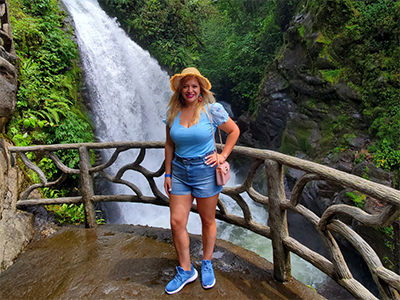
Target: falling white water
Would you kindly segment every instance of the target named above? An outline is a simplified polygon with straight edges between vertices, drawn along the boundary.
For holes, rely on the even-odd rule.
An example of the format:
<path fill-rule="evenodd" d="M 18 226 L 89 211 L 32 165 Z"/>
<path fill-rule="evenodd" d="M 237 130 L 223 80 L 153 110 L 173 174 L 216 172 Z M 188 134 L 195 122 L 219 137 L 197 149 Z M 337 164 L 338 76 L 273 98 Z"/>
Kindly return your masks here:
<path fill-rule="evenodd" d="M 85 85 L 89 88 L 90 106 L 98 140 L 102 142 L 151 140 L 156 141 L 165 140 L 165 126 L 162 120 L 165 116 L 166 106 L 171 94 L 168 74 L 163 71 L 155 60 L 128 37 L 115 20 L 108 17 L 95 0 L 62 0 L 73 19 L 85 76 Z M 145 225 L 157 227 L 169 228 L 169 212 L 168 208 L 142 204 L 120 203 L 115 204 L 122 213 L 112 222 Z M 244 229 L 218 221 L 218 238 L 225 239 L 255 252 L 272 261 L 272 248 L 269 240 Z M 305 283 L 315 286 L 324 281 L 325 275 L 293 255 L 293 274 Z M 268 215 L 264 208 L 244 195 L 250 207 L 255 221 L 267 225 Z M 146 155 L 145 166 L 153 171 L 158 169 L 164 159 L 162 150 L 153 150 Z M 116 165 L 106 171 L 113 175 L 122 166 L 136 159 L 137 151 L 130 150 L 119 157 Z M 123 176 L 125 180 L 134 181 L 145 195 L 152 195 L 147 183 L 142 176 L 133 172 Z M 190 214 L 188 226 L 189 233 L 201 234 L 200 220 L 197 214 Z M 241 215 L 241 210 L 234 201 L 221 195 L 230 213 Z M 128 188 L 113 184 L 111 193 L 126 194 L 130 192 Z M 103 151 L 102 156 L 106 161 L 112 155 L 113 151 Z M 235 173 L 229 183 L 235 185 Z M 161 188 L 163 178 L 157 183 Z"/>
<path fill-rule="evenodd" d="M 162 121 L 165 115 L 168 99 L 171 95 L 169 84 L 169 78 L 166 72 L 162 71 L 156 60 L 150 57 L 149 53 L 143 50 L 127 36 L 114 19 L 109 18 L 95 0 L 66 0 L 64 3 L 74 20 L 74 24 L 86 81 L 90 96 L 90 106 L 98 140 L 102 142 L 151 140 L 156 141 L 165 140 L 165 126 Z M 169 227 L 169 213 L 167 208 L 141 204 L 121 203 L 109 206 L 124 212 L 113 217 L 113 222 L 120 223 L 140 224 L 161 227 Z M 147 153 L 144 165 L 153 172 L 159 168 L 163 160 L 163 150 L 154 150 Z M 121 154 L 116 163 L 106 171 L 113 175 L 121 166 L 134 161 L 138 151 L 130 150 Z M 145 195 L 151 195 L 148 185 L 144 178 L 135 172 L 129 171 L 122 178 L 136 183 Z M 123 185 L 112 185 L 110 188 L 114 194 L 126 194 L 131 191 Z M 102 152 L 103 159 L 108 161 L 114 150 Z"/>

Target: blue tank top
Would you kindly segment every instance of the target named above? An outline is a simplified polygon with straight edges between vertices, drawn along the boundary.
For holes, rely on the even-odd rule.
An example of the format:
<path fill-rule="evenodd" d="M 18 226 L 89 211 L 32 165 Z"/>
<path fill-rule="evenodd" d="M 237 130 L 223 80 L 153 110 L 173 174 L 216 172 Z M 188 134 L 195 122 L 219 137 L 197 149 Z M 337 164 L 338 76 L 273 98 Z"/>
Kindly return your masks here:
<path fill-rule="evenodd" d="M 180 157 L 185 158 L 193 158 L 203 156 L 207 153 L 215 150 L 214 142 L 212 134 L 210 121 L 208 115 L 202 110 L 198 124 L 193 125 L 188 128 L 180 125 L 180 119 L 181 111 L 174 120 L 170 128 L 170 136 L 175 145 L 175 154 Z M 228 121 L 228 114 L 221 104 L 217 103 L 212 103 L 210 107 L 213 124 L 213 131 L 215 132 L 216 128 L 222 124 Z M 208 107 L 205 108 L 208 112 Z"/>

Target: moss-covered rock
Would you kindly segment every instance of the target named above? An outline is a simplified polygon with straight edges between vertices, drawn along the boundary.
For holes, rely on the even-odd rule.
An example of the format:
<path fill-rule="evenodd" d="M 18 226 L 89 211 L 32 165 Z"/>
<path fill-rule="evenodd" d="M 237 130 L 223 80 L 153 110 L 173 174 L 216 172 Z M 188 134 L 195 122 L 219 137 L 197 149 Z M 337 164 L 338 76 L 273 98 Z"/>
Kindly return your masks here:
<path fill-rule="evenodd" d="M 257 101 L 258 112 L 253 118 L 253 126 L 249 126 L 245 134 L 252 137 L 257 147 L 261 146 L 328 165 L 336 169 L 355 174 L 361 177 L 389 186 L 398 187 L 399 152 L 400 138 L 400 112 L 399 39 L 400 17 L 400 1 L 374 1 L 324 0 L 322 1 L 307 1 L 305 8 L 300 8 L 287 31 L 284 45 L 269 68 Z M 375 214 L 386 205 L 364 195 L 357 196 L 354 191 L 344 189 L 339 185 L 328 182 L 312 182 L 305 188 L 302 203 L 319 215 L 331 205 L 341 203 L 358 206 L 371 214 Z M 399 261 L 393 250 L 397 242 L 387 237 L 383 231 L 362 226 L 353 222 L 351 216 L 342 220 L 353 227 L 364 237 L 370 236 L 380 240 L 375 250 L 388 267 L 398 271 L 399 266 L 392 261 Z M 301 175 L 288 169 L 285 174 L 290 189 Z M 276 91 L 283 92 L 285 96 L 277 100 L 273 100 L 273 96 Z M 259 134 L 263 131 L 271 131 L 267 140 L 268 133 Z M 347 194 L 353 192 L 354 200 Z M 376 167 L 378 163 L 386 170 Z M 276 124 L 273 130 L 269 124 Z M 372 246 L 374 240 L 368 240 Z M 281 111 L 278 118 L 276 111 Z M 271 121 L 273 115 L 276 119 Z"/>
<path fill-rule="evenodd" d="M 305 153 L 309 158 L 314 158 L 318 149 L 318 143 L 321 136 L 319 128 L 317 123 L 306 116 L 301 114 L 296 114 L 296 117 L 291 119 L 288 123 L 283 135 L 282 142 L 279 152 L 294 155 L 298 152 Z"/>

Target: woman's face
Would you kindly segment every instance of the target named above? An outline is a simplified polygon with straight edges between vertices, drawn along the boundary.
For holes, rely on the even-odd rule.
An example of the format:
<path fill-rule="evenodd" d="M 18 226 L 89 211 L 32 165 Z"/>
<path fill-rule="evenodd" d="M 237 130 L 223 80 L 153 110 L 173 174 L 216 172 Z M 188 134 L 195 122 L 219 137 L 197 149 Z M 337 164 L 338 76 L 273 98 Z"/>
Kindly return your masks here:
<path fill-rule="evenodd" d="M 185 103 L 188 104 L 195 102 L 197 102 L 199 97 L 200 91 L 200 86 L 198 81 L 196 77 L 191 77 L 184 82 L 181 93 L 183 98 L 185 99 Z"/>

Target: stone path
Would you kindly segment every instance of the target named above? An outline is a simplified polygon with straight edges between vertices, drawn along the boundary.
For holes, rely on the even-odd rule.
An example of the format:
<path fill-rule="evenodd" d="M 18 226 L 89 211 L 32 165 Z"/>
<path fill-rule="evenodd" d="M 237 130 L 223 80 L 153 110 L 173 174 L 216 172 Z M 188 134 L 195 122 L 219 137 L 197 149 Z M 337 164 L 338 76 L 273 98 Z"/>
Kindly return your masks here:
<path fill-rule="evenodd" d="M 283 284 L 274 281 L 272 277 L 272 264 L 254 253 L 227 242 L 218 240 L 213 261 L 217 282 L 215 287 L 209 290 L 203 290 L 199 279 L 188 285 L 179 294 L 167 295 L 164 291 L 165 286 L 174 276 L 177 263 L 170 230 L 128 225 L 104 225 L 96 229 L 85 229 L 81 227 L 68 227 L 64 228 L 51 237 L 43 240 L 32 242 L 20 256 L 14 265 L 0 275 L 0 299 L 4 300 L 85 299 L 105 300 L 112 299 L 271 299 L 325 299 L 308 287 L 295 280 Z M 199 236 L 191 236 L 191 254 L 196 268 L 200 271 L 201 257 L 201 240 Z"/>

